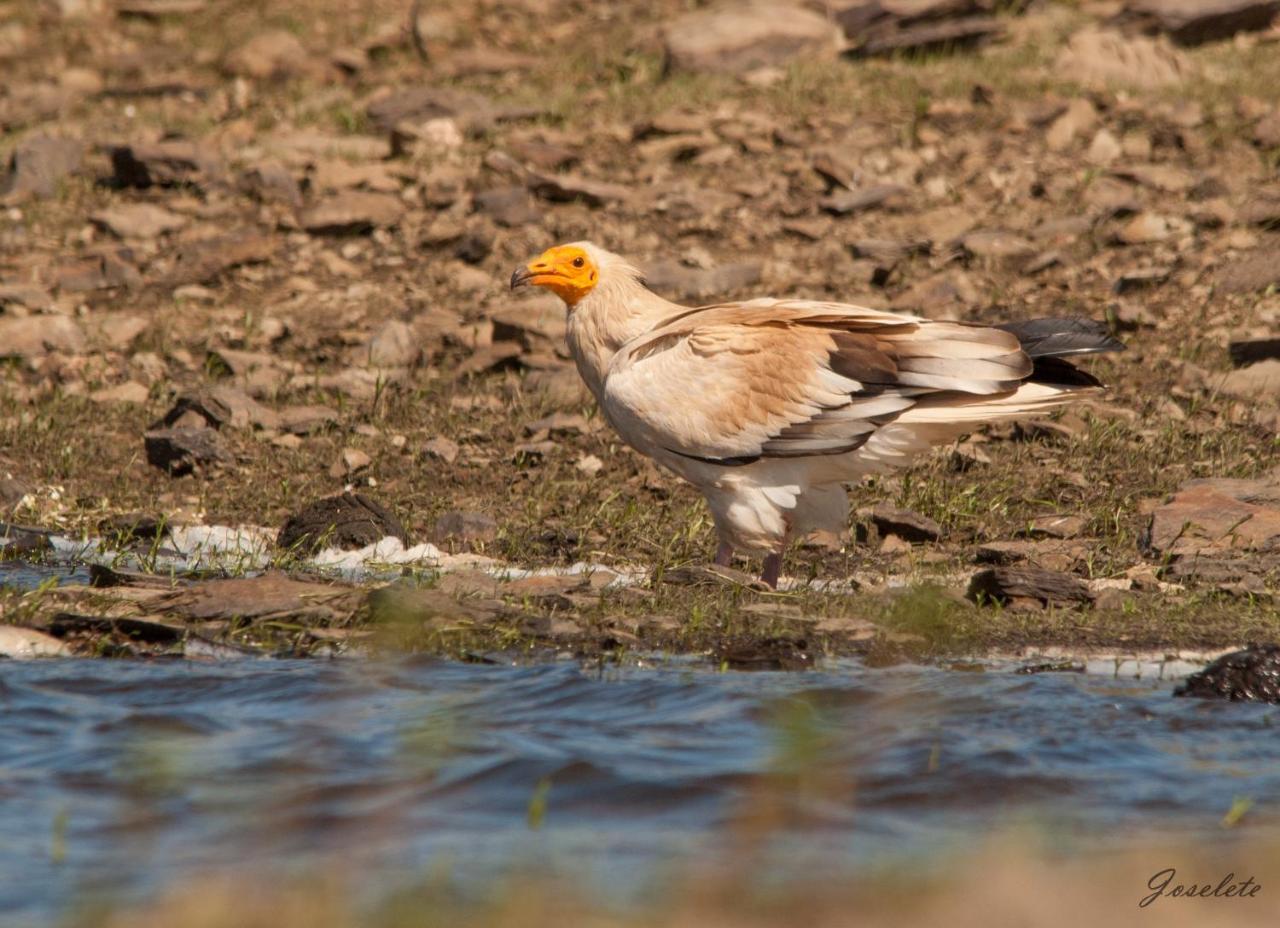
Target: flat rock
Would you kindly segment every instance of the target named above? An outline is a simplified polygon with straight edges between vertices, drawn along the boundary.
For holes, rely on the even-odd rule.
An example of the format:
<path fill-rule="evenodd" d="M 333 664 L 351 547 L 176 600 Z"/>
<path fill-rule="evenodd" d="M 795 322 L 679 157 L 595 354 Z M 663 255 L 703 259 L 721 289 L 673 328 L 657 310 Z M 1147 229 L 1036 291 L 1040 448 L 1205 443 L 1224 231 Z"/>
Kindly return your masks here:
<path fill-rule="evenodd" d="M 1229 293 L 1248 293 L 1264 290 L 1271 285 L 1280 285 L 1280 249 L 1272 248 L 1248 253 L 1235 260 L 1227 261 L 1215 271 L 1215 280 L 1220 288 Z"/>
<path fill-rule="evenodd" d="M 146 403 L 149 399 L 149 391 L 147 387 L 135 381 L 127 381 L 120 384 L 96 390 L 89 395 L 92 401 L 107 404 L 116 404 L 120 403 L 141 405 Z"/>
<path fill-rule="evenodd" d="M 273 429 L 280 427 L 280 417 L 275 411 L 259 403 L 239 388 L 226 384 L 220 384 L 210 388 L 180 395 L 166 414 L 153 428 L 159 429 L 172 427 L 182 423 L 219 429 L 227 426 L 242 429 L 248 428 Z"/>
<path fill-rule="evenodd" d="M 368 233 L 374 229 L 395 225 L 403 215 L 404 205 L 398 197 L 383 193 L 349 190 L 327 198 L 302 212 L 298 220 L 303 228 L 310 233 L 343 235 Z"/>
<path fill-rule="evenodd" d="M 114 172 L 113 179 L 118 186 L 140 188 L 190 185 L 204 187 L 226 182 L 225 165 L 213 149 L 195 142 L 183 140 L 171 140 L 160 142 L 142 142 L 112 147 L 109 152 Z"/>
<path fill-rule="evenodd" d="M 457 460 L 460 450 L 458 444 L 452 440 L 442 436 L 437 436 L 424 443 L 421 450 L 421 455 L 447 464 L 452 464 Z"/>
<path fill-rule="evenodd" d="M 477 93 L 433 84 L 402 88 L 381 96 L 369 103 L 366 110 L 371 122 L 380 130 L 388 134 L 404 123 L 422 123 L 437 119 L 453 119 L 469 131 L 486 127 L 492 124 L 496 117 L 495 107 L 489 99 Z"/>
<path fill-rule="evenodd" d="M 800 5 L 768 0 L 749 0 L 739 3 L 728 3 L 683 14 L 672 19 L 663 30 L 663 40 L 669 69 L 677 71 L 742 74 L 765 67 L 783 65 L 793 60 L 835 57 L 840 41 L 839 29 L 823 15 Z"/>
<path fill-rule="evenodd" d="M 1092 595 L 1087 585 L 1079 578 L 1073 575 L 1034 567 L 997 567 L 980 571 L 973 576 L 970 582 L 967 596 L 975 601 L 994 601 L 1014 605 L 1037 604 L 1041 606 L 1076 606 L 1092 602 Z"/>
<path fill-rule="evenodd" d="M 1180 44 L 1191 45 L 1228 38 L 1238 32 L 1267 29 L 1280 10 L 1280 0 L 1127 0 L 1123 18 L 1148 28 L 1153 28 L 1168 34 Z"/>
<path fill-rule="evenodd" d="M 1189 557 L 1204 554 L 1236 551 L 1269 552 L 1280 550 L 1280 507 L 1250 502 L 1239 486 L 1214 481 L 1188 483 L 1169 501 L 1154 511 L 1143 541 L 1144 547 L 1155 556 Z"/>
<path fill-rule="evenodd" d="M 1247 648 L 1224 655 L 1215 660 L 1204 669 L 1191 675 L 1175 689 L 1174 696 L 1239 701 L 1257 701 L 1280 704 L 1280 644 L 1251 644 Z"/>
<path fill-rule="evenodd" d="M 47 198 L 56 195 L 60 181 L 80 170 L 84 153 L 84 144 L 79 140 L 55 136 L 37 135 L 22 140 L 15 146 L 10 157 L 7 174 L 0 181 L 0 197 L 7 202 L 19 201 L 26 198 Z"/>
<path fill-rule="evenodd" d="M 515 228 L 539 221 L 542 214 L 535 206 L 526 189 L 518 186 L 510 186 L 483 191 L 474 195 L 474 205 L 477 212 L 491 217 L 498 225 L 509 228 Z"/>
<path fill-rule="evenodd" d="M 293 580 L 278 572 L 268 572 L 256 577 L 206 581 L 152 600 L 150 605 L 164 613 L 177 615 L 188 620 L 246 620 L 253 621 L 290 619 L 297 621 L 332 623 L 348 620 L 363 599 L 363 592 L 349 587 Z"/>
<path fill-rule="evenodd" d="M 405 528 L 392 512 L 376 501 L 360 493 L 346 492 L 312 502 L 287 520 L 277 538 L 277 546 L 306 555 L 312 555 L 324 548 L 338 548 L 344 550 L 357 550 L 376 543 L 386 537 L 396 537 L 407 547 L 411 546 Z"/>
<path fill-rule="evenodd" d="M 417 363 L 422 357 L 422 347 L 412 327 L 407 323 L 400 320 L 392 320 L 385 323 L 376 331 L 367 344 L 367 360 L 371 367 L 408 367 Z"/>
<path fill-rule="evenodd" d="M 942 529 L 939 523 L 932 519 L 911 510 L 900 508 L 885 504 L 877 506 L 870 511 L 869 518 L 881 537 L 893 535 L 909 542 L 935 542 L 941 537 Z"/>
<path fill-rule="evenodd" d="M 961 246 L 968 255 L 986 262 L 1003 266 L 1016 267 L 1024 265 L 1032 259 L 1039 251 L 1036 245 L 1022 235 L 1006 230 L 993 229 L 991 230 L 979 230 L 966 234 L 960 241 Z"/>
<path fill-rule="evenodd" d="M 527 186 L 537 195 L 554 202 L 567 202 L 580 201 L 592 206 L 598 207 L 627 200 L 631 195 L 631 189 L 619 184 L 592 180 L 568 173 L 552 174 L 530 172 L 527 176 Z"/>
<path fill-rule="evenodd" d="M 53 351 L 68 353 L 80 353 L 86 349 L 86 341 L 82 330 L 72 317 L 58 315 L 36 315 L 24 317 L 13 317 L 5 315 L 0 317 L 0 357 L 36 358 Z"/>
<path fill-rule="evenodd" d="M 853 45 L 849 53 L 858 57 L 887 56 L 906 52 L 919 53 L 938 53 L 974 48 L 1002 34 L 1005 28 L 994 16 L 974 15 L 939 21 L 929 21 L 912 24 L 890 21 L 878 26 L 874 26 L 850 38 Z"/>
<path fill-rule="evenodd" d="M 1181 84 L 1192 73 L 1192 67 L 1185 55 L 1174 48 L 1165 37 L 1154 38 L 1138 35 L 1125 35 L 1117 31 L 1087 28 L 1072 35 L 1055 61 L 1055 74 L 1061 78 L 1091 89 L 1100 90 L 1116 87 L 1129 87 L 1150 90 Z"/>
<path fill-rule="evenodd" d="M 262 263 L 269 260 L 276 251 L 276 243 L 269 237 L 246 231 L 241 233 L 186 242 L 179 247 L 170 271 L 159 280 L 164 287 L 174 288 L 194 284 L 212 284 L 228 271 L 244 265 Z"/>
<path fill-rule="evenodd" d="M 453 541 L 468 544 L 486 544 L 496 540 L 498 532 L 498 524 L 492 517 L 483 513 L 454 510 L 445 513 L 436 520 L 433 535 L 434 539 L 439 542 Z"/>
<path fill-rule="evenodd" d="M 46 633 L 33 629 L 10 625 L 0 625 L 0 657 L 15 659 L 64 656 L 70 654 L 70 649 L 60 640 Z"/>
<path fill-rule="evenodd" d="M 757 262 L 736 262 L 708 269 L 687 267 L 675 261 L 659 261 L 645 266 L 645 279 L 648 286 L 656 292 L 673 299 L 703 298 L 749 287 L 759 282 L 762 276 L 762 265 Z"/>
<path fill-rule="evenodd" d="M 121 238 L 132 238 L 149 239 L 183 228 L 189 221 L 184 217 L 150 203 L 123 203 L 91 214 L 90 218 L 93 223 Z"/>
<path fill-rule="evenodd" d="M 229 74 L 256 79 L 279 79 L 302 73 L 308 67 L 310 56 L 296 35 L 286 30 L 280 29 L 260 33 L 232 50 L 224 60 L 224 68 Z"/>
<path fill-rule="evenodd" d="M 175 427 L 148 431 L 144 435 L 145 449 L 149 463 L 173 476 L 180 476 L 199 471 L 206 471 L 235 463 L 235 459 L 218 432 L 210 428 Z"/>
<path fill-rule="evenodd" d="M 1174 193 L 1186 193 L 1196 186 L 1197 178 L 1192 172 L 1175 165 L 1154 163 L 1148 164 L 1130 164 L 1111 168 L 1111 174 L 1155 190 Z"/>
<path fill-rule="evenodd" d="M 1024 533 L 1029 538 L 1047 538 L 1062 539 L 1073 538 L 1081 534 L 1085 525 L 1084 518 L 1074 515 L 1047 515 L 1034 518 Z"/>
<path fill-rule="evenodd" d="M 820 200 L 819 204 L 824 211 L 837 215 L 848 215 L 876 208 L 893 208 L 905 205 L 908 189 L 898 184 L 879 184 L 852 190 L 840 190 Z"/>
<path fill-rule="evenodd" d="M 1256 401 L 1260 400 L 1272 402 L 1280 401 L 1280 359 L 1267 359 L 1229 372 L 1223 380 L 1219 388 L 1221 393 L 1242 399 Z"/>

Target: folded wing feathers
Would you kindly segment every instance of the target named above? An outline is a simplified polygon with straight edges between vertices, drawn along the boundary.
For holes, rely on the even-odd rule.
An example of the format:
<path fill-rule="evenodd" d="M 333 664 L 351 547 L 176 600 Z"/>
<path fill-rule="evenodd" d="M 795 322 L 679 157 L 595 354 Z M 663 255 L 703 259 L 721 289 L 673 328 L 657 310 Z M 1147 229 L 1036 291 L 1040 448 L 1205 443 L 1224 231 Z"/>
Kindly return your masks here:
<path fill-rule="evenodd" d="M 654 443 L 682 455 L 717 460 L 738 460 L 746 456 L 793 457 L 858 452 L 885 460 L 916 453 L 918 445 L 987 420 L 1034 412 L 1059 404 L 1072 387 L 1026 383 L 1034 368 L 1024 346 L 1029 336 L 1061 348 L 1045 330 L 1026 332 L 926 320 L 841 304 L 762 299 L 686 312 L 625 346 L 614 358 L 605 384 L 611 415 Z M 1077 345 L 1085 343 L 1085 332 L 1079 332 Z M 1097 332 L 1087 332 L 1097 345 Z"/>

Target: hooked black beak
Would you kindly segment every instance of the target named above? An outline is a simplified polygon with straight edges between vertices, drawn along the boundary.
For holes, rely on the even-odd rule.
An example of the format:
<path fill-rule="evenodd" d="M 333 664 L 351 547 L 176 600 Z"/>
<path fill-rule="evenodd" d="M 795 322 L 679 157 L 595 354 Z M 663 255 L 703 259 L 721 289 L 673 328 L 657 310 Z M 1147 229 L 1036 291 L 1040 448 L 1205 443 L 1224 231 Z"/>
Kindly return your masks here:
<path fill-rule="evenodd" d="M 513 271 L 510 281 L 510 289 L 514 290 L 520 287 L 529 285 L 530 280 L 536 275 L 526 266 L 522 266 Z"/>

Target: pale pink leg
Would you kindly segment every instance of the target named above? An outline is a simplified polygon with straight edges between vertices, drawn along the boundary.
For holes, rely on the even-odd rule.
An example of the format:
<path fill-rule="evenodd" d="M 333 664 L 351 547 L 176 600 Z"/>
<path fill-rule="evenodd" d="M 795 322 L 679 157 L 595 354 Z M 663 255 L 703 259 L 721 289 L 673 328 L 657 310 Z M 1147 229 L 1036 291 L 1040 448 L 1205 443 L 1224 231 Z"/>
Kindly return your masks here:
<path fill-rule="evenodd" d="M 720 542 L 717 549 L 714 562 L 717 566 L 727 567 L 731 566 L 734 550 L 732 546 L 725 542 Z"/>

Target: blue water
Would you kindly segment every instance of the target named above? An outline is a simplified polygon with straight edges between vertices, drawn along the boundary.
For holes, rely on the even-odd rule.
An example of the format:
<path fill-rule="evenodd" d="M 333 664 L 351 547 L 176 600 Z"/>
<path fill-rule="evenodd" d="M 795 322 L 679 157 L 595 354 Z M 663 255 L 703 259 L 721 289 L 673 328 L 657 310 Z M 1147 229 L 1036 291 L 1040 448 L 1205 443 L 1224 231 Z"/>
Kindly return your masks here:
<path fill-rule="evenodd" d="M 1270 829 L 1280 789 L 1280 742 L 1275 735 L 1277 708 L 1171 699 L 1169 683 L 1114 680 L 1100 675 L 963 672 L 915 666 L 871 670 L 847 660 L 804 673 L 721 673 L 684 666 L 596 669 L 572 663 L 499 667 L 409 658 L 390 661 L 137 662 L 77 660 L 0 662 L 0 924 L 47 924 L 86 900 L 138 901 L 171 884 L 221 873 L 298 874 L 334 864 L 375 899 L 431 872 L 478 890 L 510 872 L 558 874 L 607 898 L 630 899 L 674 872 L 741 854 L 745 835 L 766 834 L 755 847 L 767 873 L 833 873 L 966 851 L 987 833 L 1012 827 L 1034 830 L 1051 849 L 1097 851 L 1158 832 L 1182 838 L 1222 840 L 1221 820 L 1236 795 L 1255 801 L 1243 828 Z"/>

